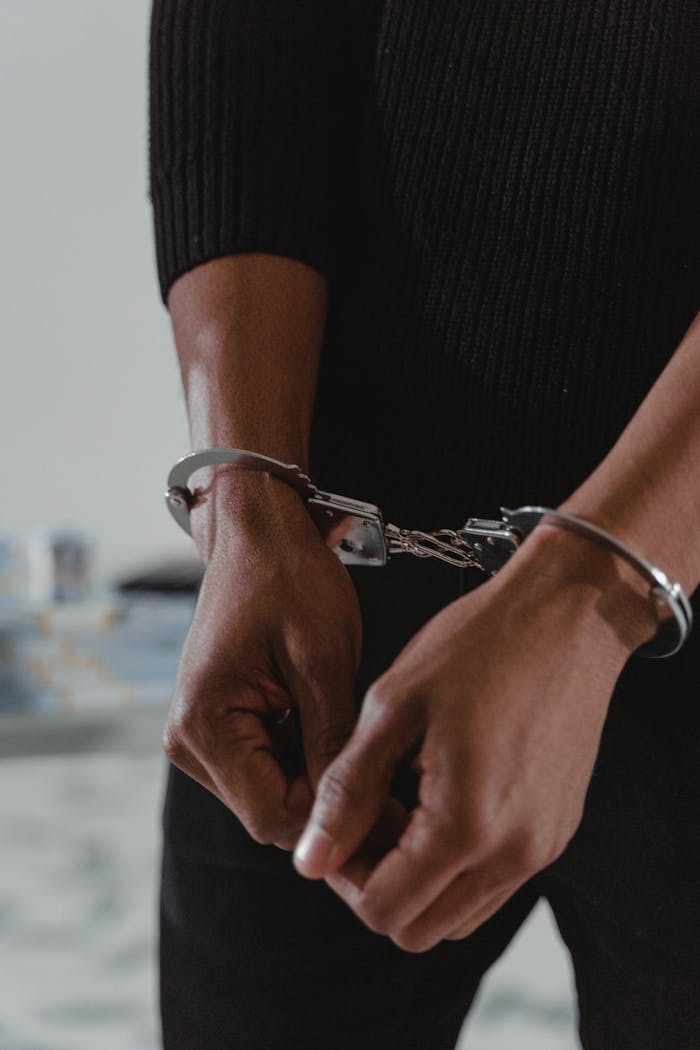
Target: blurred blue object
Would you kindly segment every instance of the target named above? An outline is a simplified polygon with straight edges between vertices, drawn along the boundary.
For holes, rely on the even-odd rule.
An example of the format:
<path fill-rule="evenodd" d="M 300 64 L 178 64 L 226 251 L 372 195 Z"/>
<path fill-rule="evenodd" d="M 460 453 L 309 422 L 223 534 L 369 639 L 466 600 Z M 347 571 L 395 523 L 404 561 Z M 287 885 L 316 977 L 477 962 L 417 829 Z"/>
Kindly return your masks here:
<path fill-rule="evenodd" d="M 133 592 L 108 592 L 101 596 L 74 603 L 16 603 L 0 610 L 0 712 L 47 712 L 91 710 L 148 704 L 167 704 L 171 695 L 181 649 L 194 612 L 195 594 L 165 594 Z"/>

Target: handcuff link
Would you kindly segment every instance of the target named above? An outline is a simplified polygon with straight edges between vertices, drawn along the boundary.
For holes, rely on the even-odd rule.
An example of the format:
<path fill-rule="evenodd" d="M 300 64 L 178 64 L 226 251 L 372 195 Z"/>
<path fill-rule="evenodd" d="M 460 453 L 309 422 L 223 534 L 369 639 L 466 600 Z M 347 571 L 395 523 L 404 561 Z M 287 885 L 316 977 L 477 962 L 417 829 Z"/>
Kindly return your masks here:
<path fill-rule="evenodd" d="M 204 466 L 233 464 L 250 469 L 262 470 L 280 478 L 299 492 L 326 543 L 344 564 L 382 567 L 394 556 L 405 553 L 422 558 L 435 558 L 459 568 L 474 568 L 492 577 L 502 568 L 532 530 L 543 520 L 593 540 L 626 560 L 649 584 L 649 597 L 659 606 L 665 606 L 666 615 L 655 637 L 635 650 L 638 655 L 657 657 L 672 655 L 681 648 L 691 629 L 693 618 L 691 605 L 680 584 L 668 578 L 665 573 L 599 527 L 575 516 L 545 507 L 530 505 L 511 510 L 501 506 L 502 519 L 498 520 L 469 517 L 462 528 L 427 531 L 404 529 L 384 521 L 379 506 L 320 490 L 298 466 L 242 449 L 206 449 L 189 454 L 178 461 L 170 471 L 165 498 L 168 508 L 179 525 L 190 535 L 190 511 L 196 502 L 197 494 L 186 485 L 194 472 Z"/>

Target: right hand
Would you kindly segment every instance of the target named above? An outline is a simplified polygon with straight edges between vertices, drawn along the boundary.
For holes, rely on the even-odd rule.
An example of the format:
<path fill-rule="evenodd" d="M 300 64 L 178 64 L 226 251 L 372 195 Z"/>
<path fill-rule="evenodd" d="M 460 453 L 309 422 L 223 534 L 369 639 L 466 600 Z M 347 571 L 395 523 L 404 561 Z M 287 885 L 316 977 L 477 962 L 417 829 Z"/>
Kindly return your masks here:
<path fill-rule="evenodd" d="M 265 474 L 235 468 L 217 475 L 205 504 L 191 509 L 192 532 L 206 565 L 193 621 L 183 649 L 163 743 L 170 761 L 201 784 L 231 809 L 256 841 L 292 851 L 310 813 L 317 781 L 352 733 L 358 712 L 353 686 L 361 649 L 361 613 L 354 585 L 344 566 L 322 539 L 300 496 L 283 481 Z M 284 770 L 279 743 L 283 730 L 276 724 L 290 708 L 299 710 L 305 767 L 295 771 Z"/>

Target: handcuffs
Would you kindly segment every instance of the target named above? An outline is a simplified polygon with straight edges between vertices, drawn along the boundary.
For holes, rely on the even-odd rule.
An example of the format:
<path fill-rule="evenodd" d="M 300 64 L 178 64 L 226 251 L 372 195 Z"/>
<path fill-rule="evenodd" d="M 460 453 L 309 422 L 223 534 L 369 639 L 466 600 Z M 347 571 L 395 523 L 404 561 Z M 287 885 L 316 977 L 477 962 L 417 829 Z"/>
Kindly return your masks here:
<path fill-rule="evenodd" d="M 692 627 L 693 615 L 691 605 L 680 584 L 669 579 L 666 574 L 598 526 L 577 517 L 544 507 L 527 505 L 513 510 L 501 507 L 502 518 L 498 520 L 469 517 L 462 528 L 430 531 L 411 530 L 384 523 L 380 509 L 375 505 L 320 490 L 299 467 L 250 451 L 226 448 L 195 451 L 178 460 L 169 473 L 165 501 L 175 521 L 191 536 L 190 511 L 196 501 L 197 491 L 188 489 L 187 483 L 194 472 L 205 466 L 231 464 L 267 472 L 283 480 L 299 493 L 325 541 L 345 565 L 385 566 L 392 555 L 407 553 L 423 558 L 432 557 L 461 568 L 475 568 L 490 576 L 496 575 L 529 534 L 541 521 L 558 525 L 598 543 L 626 560 L 649 583 L 649 596 L 658 606 L 666 606 L 666 617 L 661 620 L 656 635 L 635 650 L 635 655 L 658 658 L 673 655 L 682 647 Z"/>

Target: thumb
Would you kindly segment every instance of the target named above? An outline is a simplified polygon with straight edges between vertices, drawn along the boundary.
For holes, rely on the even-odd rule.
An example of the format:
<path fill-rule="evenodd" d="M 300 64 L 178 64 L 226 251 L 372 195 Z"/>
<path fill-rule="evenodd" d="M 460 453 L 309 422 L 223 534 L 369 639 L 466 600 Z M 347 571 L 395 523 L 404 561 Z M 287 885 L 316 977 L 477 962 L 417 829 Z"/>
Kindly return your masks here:
<path fill-rule="evenodd" d="M 323 878 L 340 869 L 369 836 L 385 808 L 389 795 L 392 778 L 399 763 L 415 742 L 418 728 L 406 707 L 399 712 L 395 704 L 377 700 L 371 689 L 365 701 L 359 721 L 347 745 L 326 770 L 318 784 L 315 802 L 307 825 L 295 849 L 294 862 L 298 872 L 308 878 Z"/>

